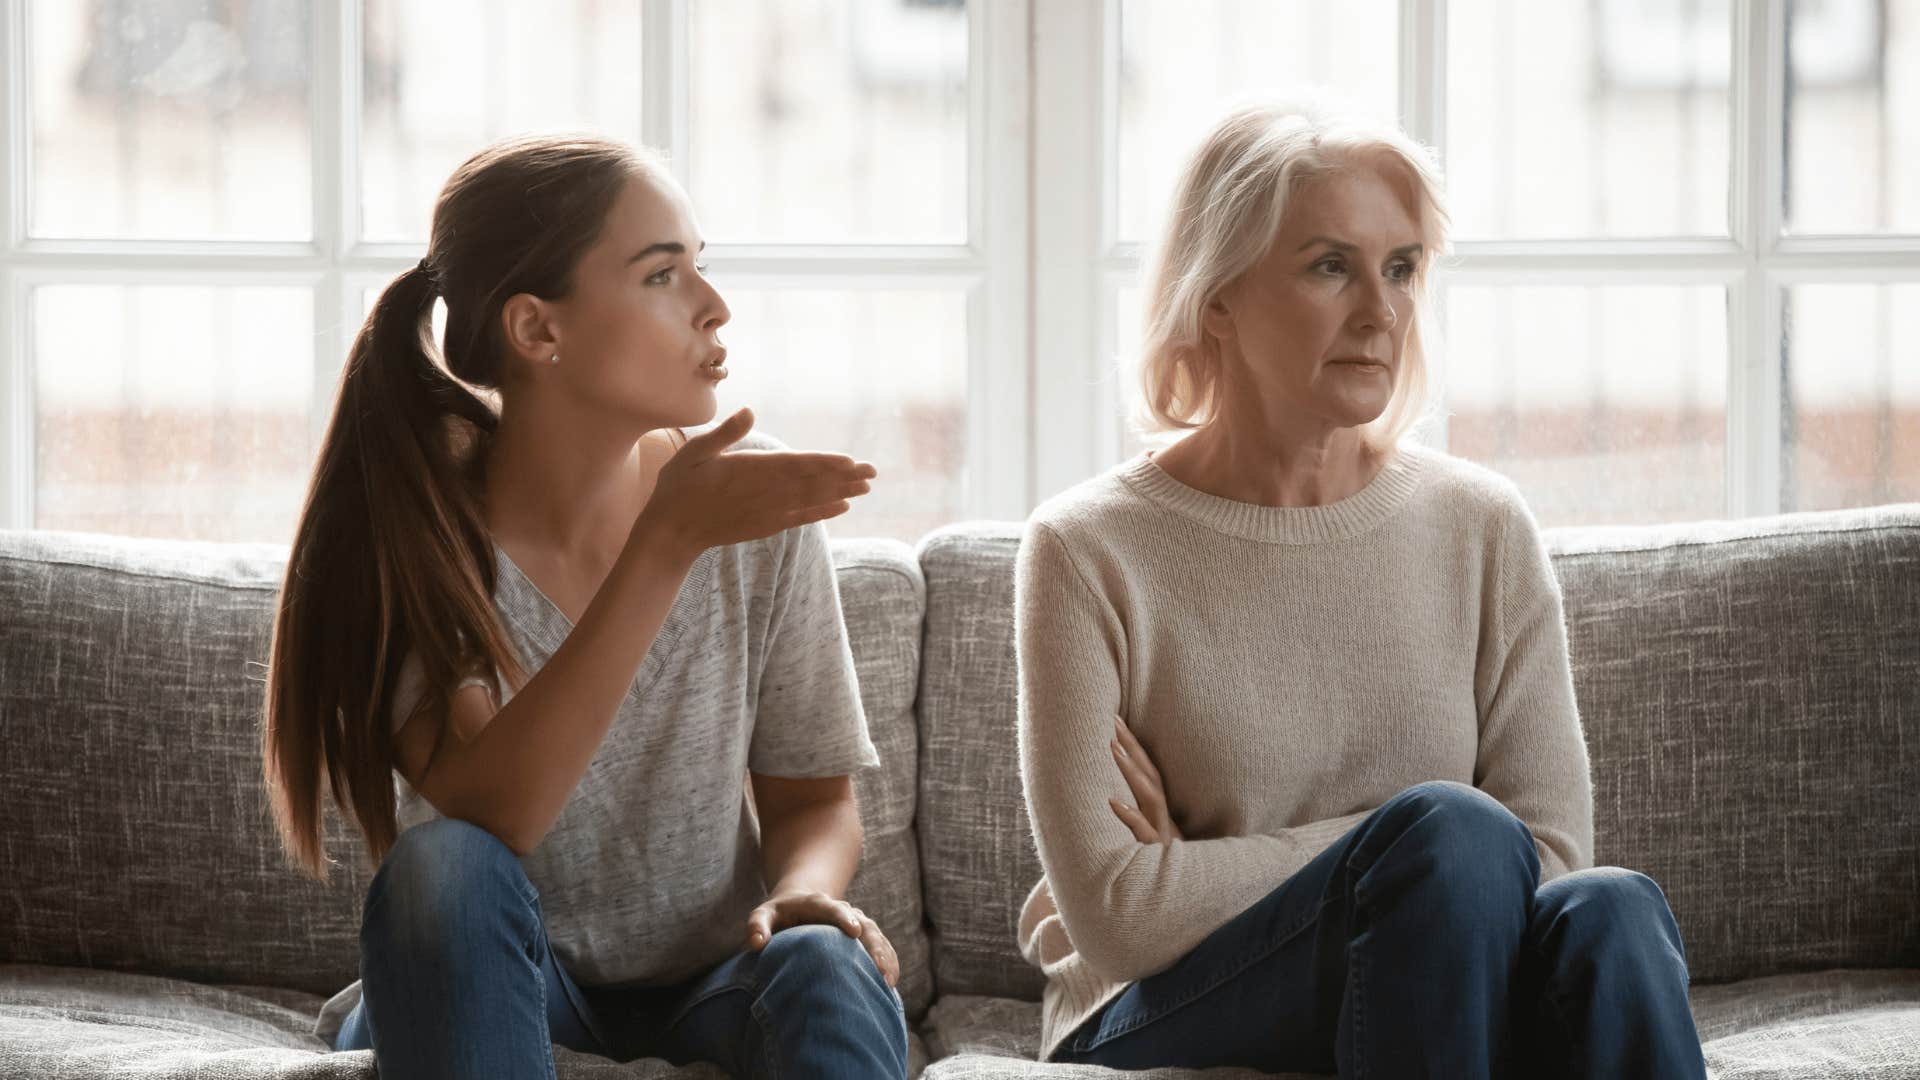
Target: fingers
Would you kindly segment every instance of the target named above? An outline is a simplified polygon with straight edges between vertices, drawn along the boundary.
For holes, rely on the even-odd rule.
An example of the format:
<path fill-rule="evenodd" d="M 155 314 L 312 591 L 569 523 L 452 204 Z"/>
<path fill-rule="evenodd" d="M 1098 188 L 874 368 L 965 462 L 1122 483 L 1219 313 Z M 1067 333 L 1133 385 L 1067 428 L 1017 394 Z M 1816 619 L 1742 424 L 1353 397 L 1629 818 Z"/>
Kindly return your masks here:
<path fill-rule="evenodd" d="M 862 944 L 890 987 L 897 986 L 899 975 L 899 962 L 893 947 L 876 922 L 869 918 L 863 918 L 864 928 L 860 938 Z"/>
<path fill-rule="evenodd" d="M 1124 720 L 1116 717 L 1116 726 L 1120 742 L 1128 757 L 1134 760 L 1146 774 L 1152 778 L 1157 787 L 1161 780 L 1159 771 L 1149 755 Z"/>
<path fill-rule="evenodd" d="M 763 904 L 750 913 L 747 922 L 748 926 L 747 941 L 749 948 L 759 950 L 765 947 L 772 935 L 774 914 L 772 904 Z"/>
<path fill-rule="evenodd" d="M 1159 843 L 1160 839 L 1146 819 L 1134 808 L 1118 801 L 1110 799 L 1110 806 L 1116 815 L 1140 843 L 1147 844 Z"/>
<path fill-rule="evenodd" d="M 753 427 L 754 417 L 750 408 L 742 407 L 714 428 L 688 439 L 678 453 L 694 461 L 706 460 L 716 456 L 745 436 Z"/>
<path fill-rule="evenodd" d="M 783 517 L 782 528 L 794 528 L 841 516 L 850 510 L 851 504 L 846 499 L 789 512 Z"/>
<path fill-rule="evenodd" d="M 1140 809 L 1144 812 L 1157 815 L 1164 804 L 1164 797 L 1157 778 L 1147 773 L 1138 760 L 1127 753 L 1118 738 L 1110 742 L 1110 751 Z"/>

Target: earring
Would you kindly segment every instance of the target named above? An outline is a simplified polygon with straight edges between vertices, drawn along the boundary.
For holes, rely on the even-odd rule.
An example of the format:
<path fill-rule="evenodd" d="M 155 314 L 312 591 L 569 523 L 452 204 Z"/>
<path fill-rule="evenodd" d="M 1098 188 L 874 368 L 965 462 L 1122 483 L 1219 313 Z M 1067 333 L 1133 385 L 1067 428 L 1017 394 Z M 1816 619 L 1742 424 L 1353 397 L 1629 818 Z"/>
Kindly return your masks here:
<path fill-rule="evenodd" d="M 549 356 L 548 365 L 555 365 L 558 363 L 560 358 L 557 352 Z"/>

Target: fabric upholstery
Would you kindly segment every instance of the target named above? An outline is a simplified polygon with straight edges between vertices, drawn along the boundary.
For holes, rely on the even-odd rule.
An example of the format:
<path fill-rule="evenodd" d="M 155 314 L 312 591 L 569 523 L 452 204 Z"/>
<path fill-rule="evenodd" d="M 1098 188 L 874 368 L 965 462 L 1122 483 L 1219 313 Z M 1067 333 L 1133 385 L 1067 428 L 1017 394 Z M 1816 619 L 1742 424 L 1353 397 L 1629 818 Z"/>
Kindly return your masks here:
<path fill-rule="evenodd" d="M 162 972 L 203 982 L 279 985 L 325 994 L 354 979 L 360 902 L 368 875 L 361 847 L 334 821 L 327 849 L 340 864 L 324 886 L 296 873 L 280 855 L 261 778 L 259 722 L 273 600 L 284 569 L 285 548 L 261 545 L 214 545 L 14 531 L 0 538 L 0 730 L 9 806 L 26 809 L 0 815 L 0 863 L 9 869 L 3 891 L 12 917 L 0 921 L 0 960 Z"/>
<path fill-rule="evenodd" d="M 1549 533 L 1548 541 L 1566 598 L 1573 669 L 1593 764 L 1597 860 L 1647 873 L 1663 887 L 1682 929 L 1691 971 L 1697 983 L 1827 967 L 1920 967 L 1920 649 L 1920 505 L 1679 527 L 1597 529 Z"/>
<path fill-rule="evenodd" d="M 1877 1080 L 1920 1076 L 1920 970 L 1834 970 L 1693 988 L 1690 1000 L 1711 1076 L 1719 1080 Z M 1040 1041 L 1040 1009 L 1034 1002 L 967 995 L 943 995 L 929 1012 L 923 1029 L 934 1063 L 927 1080 L 995 1080 L 1032 1077 L 1186 1080 L 1192 1078 L 1272 1076 L 1243 1070 L 1166 1069 L 1127 1073 L 1090 1066 L 1038 1065 L 1031 1062 Z M 1288 1080 L 1307 1080 L 1307 1074 L 1284 1074 Z"/>
<path fill-rule="evenodd" d="M 327 995 L 357 976 L 359 905 L 369 874 L 362 845 L 334 819 L 328 848 L 338 865 L 325 885 L 305 879 L 282 860 L 261 778 L 258 722 L 274 598 L 284 567 L 284 547 L 183 543 L 42 532 L 0 532 L 0 743 L 7 746 L 8 813 L 0 816 L 0 863 L 9 869 L 0 890 L 13 917 L 0 921 L 0 960 L 163 973 L 204 982 L 278 986 Z M 906 545 L 890 541 L 836 542 L 835 563 L 870 729 L 884 766 L 857 776 L 867 850 L 849 898 L 879 921 L 900 953 L 902 998 L 917 1016 L 933 993 L 921 916 L 914 817 L 916 741 L 913 713 L 924 594 L 918 566 Z"/>
<path fill-rule="evenodd" d="M 1015 930 L 1021 904 L 1040 872 L 1021 789 L 1016 746 L 1016 665 L 1013 638 L 1013 563 L 1021 536 L 1018 524 L 980 523 L 944 528 L 925 537 L 918 550 L 927 588 L 926 645 L 921 659 L 919 832 L 934 975 L 941 994 L 968 994 L 1038 999 L 1045 981 L 1016 951 Z"/>

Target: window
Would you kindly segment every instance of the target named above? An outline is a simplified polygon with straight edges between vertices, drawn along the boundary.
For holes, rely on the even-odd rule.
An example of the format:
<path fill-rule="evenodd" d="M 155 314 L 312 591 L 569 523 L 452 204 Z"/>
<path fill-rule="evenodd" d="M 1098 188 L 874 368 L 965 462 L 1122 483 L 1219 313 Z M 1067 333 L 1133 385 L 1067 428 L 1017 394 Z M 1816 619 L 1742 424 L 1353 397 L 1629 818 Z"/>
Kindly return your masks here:
<path fill-rule="evenodd" d="M 1920 290 L 1920 0 L 1712 0 L 1680 5 L 1564 0 L 972 0 L 555 0 L 0 0 L 0 327 L 0 525 L 283 542 L 290 536 L 346 351 L 370 294 L 420 256 L 434 193 L 456 163 L 487 140 L 523 129 L 585 127 L 666 149 L 702 216 L 713 274 L 734 311 L 723 407 L 753 403 L 764 427 L 796 446 L 849 449 L 878 463 L 884 480 L 834 531 L 910 539 L 958 518 L 1021 518 L 1037 502 L 1138 450 L 1128 424 L 1142 260 L 1181 157 L 1228 96 L 1320 86 L 1438 146 L 1449 180 L 1458 252 L 1441 277 L 1443 419 L 1425 438 L 1513 476 L 1546 524 L 1714 518 L 1920 498 L 1920 346 L 1902 313 Z"/>
<path fill-rule="evenodd" d="M 1440 276 L 1442 419 L 1426 439 L 1512 476 L 1546 525 L 1681 520 L 1920 499 L 1920 355 L 1897 306 L 1920 286 L 1920 82 L 1920 2 L 1908 0 L 1722 0 L 1670 5 L 1623 0 L 1460 0 L 1346 4 L 1116 1 L 1036 6 L 1035 415 L 1061 418 L 1069 437 L 1036 447 L 1035 495 L 1042 498 L 1141 448 L 1126 422 L 1134 396 L 1141 257 L 1179 157 L 1226 95 L 1330 87 L 1360 111 L 1387 112 L 1442 153 L 1457 251 Z"/>

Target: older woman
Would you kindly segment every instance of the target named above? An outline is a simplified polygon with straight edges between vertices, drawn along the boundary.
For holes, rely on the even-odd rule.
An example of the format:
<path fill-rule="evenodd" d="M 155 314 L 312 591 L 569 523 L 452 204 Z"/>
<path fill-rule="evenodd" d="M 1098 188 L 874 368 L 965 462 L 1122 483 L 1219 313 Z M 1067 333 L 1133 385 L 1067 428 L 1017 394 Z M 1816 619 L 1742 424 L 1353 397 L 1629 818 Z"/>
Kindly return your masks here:
<path fill-rule="evenodd" d="M 1146 405 L 1159 426 L 1192 433 L 1047 502 L 1029 522 L 1017 578 L 1021 767 L 1043 872 L 1021 914 L 1022 951 L 1047 974 L 1042 1056 L 1123 1068 L 1241 1066 L 1365 1076 L 1703 1077 L 1680 936 L 1660 888 L 1640 873 L 1592 866 L 1591 789 L 1557 586 L 1534 521 L 1513 485 L 1492 472 L 1404 440 L 1427 404 L 1421 326 L 1433 262 L 1447 241 L 1436 172 L 1423 150 L 1400 133 L 1258 104 L 1234 111 L 1207 136 L 1186 169 L 1150 279 L 1143 368 Z"/>

